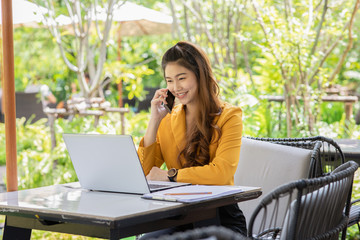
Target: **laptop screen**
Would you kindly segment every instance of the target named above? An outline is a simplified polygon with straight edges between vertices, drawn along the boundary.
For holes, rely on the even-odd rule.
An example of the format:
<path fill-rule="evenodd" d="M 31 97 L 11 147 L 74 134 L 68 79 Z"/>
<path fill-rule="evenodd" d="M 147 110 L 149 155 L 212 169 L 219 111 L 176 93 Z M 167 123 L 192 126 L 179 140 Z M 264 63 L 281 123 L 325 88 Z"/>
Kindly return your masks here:
<path fill-rule="evenodd" d="M 78 178 L 82 188 L 94 190 L 142 194 L 150 192 L 134 143 L 130 135 L 77 134 L 63 134 L 64 140 Z"/>

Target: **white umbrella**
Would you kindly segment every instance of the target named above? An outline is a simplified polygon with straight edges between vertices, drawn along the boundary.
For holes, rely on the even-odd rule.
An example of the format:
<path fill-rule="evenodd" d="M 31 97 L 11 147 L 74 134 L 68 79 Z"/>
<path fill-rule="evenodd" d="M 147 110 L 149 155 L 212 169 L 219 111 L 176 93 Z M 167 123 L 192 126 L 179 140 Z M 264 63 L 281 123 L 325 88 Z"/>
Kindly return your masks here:
<path fill-rule="evenodd" d="M 59 26 L 70 25 L 71 23 L 71 19 L 64 15 L 60 15 L 55 19 L 56 23 L 45 21 L 44 15 L 50 11 L 46 8 L 25 0 L 13 0 L 13 28 L 24 26 L 31 27 L 37 27 L 41 26 L 41 24 L 45 25 L 49 25 L 58 24 Z M 1 23 L 1 11 L 0 13 L 0 25 Z"/>
<path fill-rule="evenodd" d="M 48 10 L 33 3 L 23 0 L 13 0 L 13 23 L 14 27 L 21 26 L 25 26 L 23 25 L 35 27 L 44 20 L 43 16 L 43 12 L 45 14 Z"/>
<path fill-rule="evenodd" d="M 113 21 L 118 23 L 120 27 L 118 33 L 121 36 L 136 36 L 156 34 L 161 34 L 171 32 L 171 28 L 173 20 L 174 19 L 170 16 L 161 12 L 150 9 L 130 2 L 125 2 L 124 4 L 120 3 L 117 8 L 115 8 L 113 15 Z"/>
<path fill-rule="evenodd" d="M 18 27 L 24 26 L 33 27 L 39 27 L 41 23 L 45 25 L 49 25 L 58 24 L 59 26 L 63 26 L 69 24 L 70 18 L 64 15 L 60 15 L 55 19 L 56 23 L 50 22 L 45 21 L 44 15 L 48 13 L 48 9 L 37 5 L 28 1 L 22 0 L 12 0 L 12 12 L 13 28 Z M 2 16 L 0 11 L 0 25 L 2 25 Z M 4 106 L 4 101 L 2 101 L 3 107 L 1 108 L 3 112 Z M 2 56 L 2 52 L 0 50 L 0 56 Z M 1 0 L 0 1 L 0 8 L 1 10 Z M 0 43 L 2 39 L 0 35 Z M 0 58 L 0 63 L 2 60 Z"/>

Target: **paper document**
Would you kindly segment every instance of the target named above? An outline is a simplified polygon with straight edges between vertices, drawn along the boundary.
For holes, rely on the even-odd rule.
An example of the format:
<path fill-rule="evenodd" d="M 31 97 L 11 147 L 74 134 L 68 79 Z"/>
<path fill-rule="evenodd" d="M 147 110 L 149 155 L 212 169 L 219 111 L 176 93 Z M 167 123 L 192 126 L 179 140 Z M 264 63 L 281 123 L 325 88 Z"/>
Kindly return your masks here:
<path fill-rule="evenodd" d="M 142 197 L 146 199 L 160 200 L 169 201 L 181 202 L 186 203 L 196 202 L 206 200 L 220 197 L 234 194 L 243 192 L 242 188 L 238 186 L 224 186 L 202 185 L 191 185 L 189 186 L 184 186 L 148 194 L 144 194 Z"/>

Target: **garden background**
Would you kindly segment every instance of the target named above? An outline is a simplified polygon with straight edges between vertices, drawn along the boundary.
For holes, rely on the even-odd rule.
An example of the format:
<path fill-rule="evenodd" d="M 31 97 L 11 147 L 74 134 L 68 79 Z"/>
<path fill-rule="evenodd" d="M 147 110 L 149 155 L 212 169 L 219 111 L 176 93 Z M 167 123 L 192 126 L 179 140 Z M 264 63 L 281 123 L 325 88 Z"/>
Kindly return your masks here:
<path fill-rule="evenodd" d="M 122 80 L 124 101 L 133 99 L 137 103 L 133 106 L 125 105 L 131 111 L 126 115 L 126 134 L 133 135 L 136 146 L 145 132 L 149 116 L 149 110 L 136 111 L 138 104 L 146 99 L 149 89 L 165 87 L 160 65 L 161 58 L 164 51 L 180 40 L 188 40 L 201 46 L 209 56 L 221 90 L 221 99 L 242 107 L 244 115 L 244 135 L 256 137 L 300 137 L 321 135 L 333 138 L 349 138 L 360 139 L 360 126 L 356 117 L 359 111 L 359 103 L 353 104 L 353 116 L 347 121 L 344 110 L 344 104 L 339 102 L 330 103 L 321 101 L 321 97 L 326 95 L 326 89 L 336 86 L 346 87 L 349 95 L 360 96 L 360 31 L 359 0 L 308 1 L 294 0 L 273 1 L 265 0 L 167 0 L 163 1 L 147 0 L 132 0 L 132 2 L 166 13 L 173 16 L 173 32 L 168 34 L 132 37 L 121 37 L 121 46 L 115 36 L 110 34 L 106 47 L 106 56 L 101 78 L 109 76 L 112 81 L 105 92 L 106 99 L 113 106 L 117 106 L 119 97 L 117 85 Z M 55 123 L 57 146 L 51 150 L 50 131 L 45 119 L 34 122 L 29 119 L 17 119 L 17 142 L 19 189 L 23 189 L 76 181 L 76 176 L 62 139 L 62 133 L 91 133 L 120 134 L 120 119 L 118 114 L 108 114 L 101 118 L 98 126 L 94 128 L 92 117 L 81 117 L 71 120 L 58 118 Z M 47 28 L 18 27 L 14 29 L 15 75 L 16 91 L 24 91 L 29 84 L 45 84 L 49 86 L 59 102 L 68 99 L 71 94 L 71 83 L 76 83 L 79 87 L 79 76 L 65 64 L 55 38 Z M 63 33 L 63 41 L 68 59 L 75 64 L 77 53 L 73 51 L 76 39 L 70 34 Z M 33 231 L 34 239 L 89 239 L 84 237 Z M 5 125 L 0 122 L 0 164 L 5 165 Z M 65 1 L 53 1 L 55 10 L 66 15 Z M 283 96 L 285 101 L 281 103 L 268 101 L 261 96 Z M 348 232 L 348 239 L 360 239 L 355 225 Z M 356 176 L 354 195 L 359 196 L 359 176 Z M 91 36 L 90 41 L 96 46 L 96 38 Z M 46 1 L 35 1 L 44 7 Z M 84 6 L 92 1 L 82 1 Z M 118 52 L 121 48 L 121 60 Z"/>

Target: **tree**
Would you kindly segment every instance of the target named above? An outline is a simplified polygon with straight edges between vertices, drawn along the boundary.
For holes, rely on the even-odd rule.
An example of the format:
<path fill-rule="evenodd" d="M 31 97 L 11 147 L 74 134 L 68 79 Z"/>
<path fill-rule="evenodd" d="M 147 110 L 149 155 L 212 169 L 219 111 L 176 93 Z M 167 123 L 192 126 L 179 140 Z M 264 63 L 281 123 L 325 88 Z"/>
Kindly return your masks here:
<path fill-rule="evenodd" d="M 219 69 L 223 69 L 230 66 L 236 72 L 239 65 L 239 52 L 243 51 L 245 58 L 248 54 L 246 49 L 239 46 L 239 41 L 236 34 L 241 31 L 244 16 L 243 12 L 246 7 L 247 0 L 217 1 L 213 0 L 209 1 L 175 0 L 170 0 L 170 5 L 175 25 L 175 31 L 179 39 L 185 39 L 189 41 L 194 42 L 206 48 L 214 66 Z"/>
<path fill-rule="evenodd" d="M 113 10 L 121 6 L 125 1 L 121 2 L 118 0 L 111 0 L 99 2 L 98 0 L 81 1 L 79 0 L 64 0 L 62 3 L 54 0 L 46 0 L 44 5 L 49 9 L 48 13 L 44 14 L 45 22 L 60 49 L 62 58 L 70 70 L 74 71 L 77 75 L 81 92 L 83 96 L 87 98 L 96 96 L 103 80 L 102 71 L 103 73 L 103 66 L 106 60 L 107 44 L 112 23 L 113 14 Z M 61 26 L 56 21 L 58 14 L 62 8 L 65 8 L 68 16 L 70 17 L 71 21 L 67 27 Z M 86 80 L 85 73 L 89 73 L 90 81 Z M 63 3 L 65 6 L 59 5 Z"/>
<path fill-rule="evenodd" d="M 287 126 L 287 135 L 290 137 L 293 124 L 292 119 L 295 118 L 295 123 L 299 124 L 299 108 L 303 107 L 302 113 L 308 124 L 308 131 L 312 132 L 314 125 L 314 114 L 311 105 L 311 101 L 320 97 L 324 87 L 327 84 L 332 83 L 339 72 L 349 51 L 352 47 L 353 41 L 353 36 L 352 29 L 355 16 L 360 4 L 360 0 L 349 1 L 345 2 L 340 0 L 328 2 L 327 0 L 317 2 L 309 1 L 307 5 L 303 5 L 296 1 L 286 0 L 281 2 L 265 1 L 260 2 L 256 0 L 251 0 L 252 7 L 255 15 L 255 20 L 260 26 L 263 33 L 264 39 L 263 43 L 256 43 L 265 52 L 270 53 L 275 61 L 274 64 L 280 71 L 284 88 L 283 90 L 286 104 Z M 337 62 L 331 63 L 331 55 L 338 54 Z M 300 105 L 297 96 L 302 96 L 303 101 L 303 105 Z"/>

